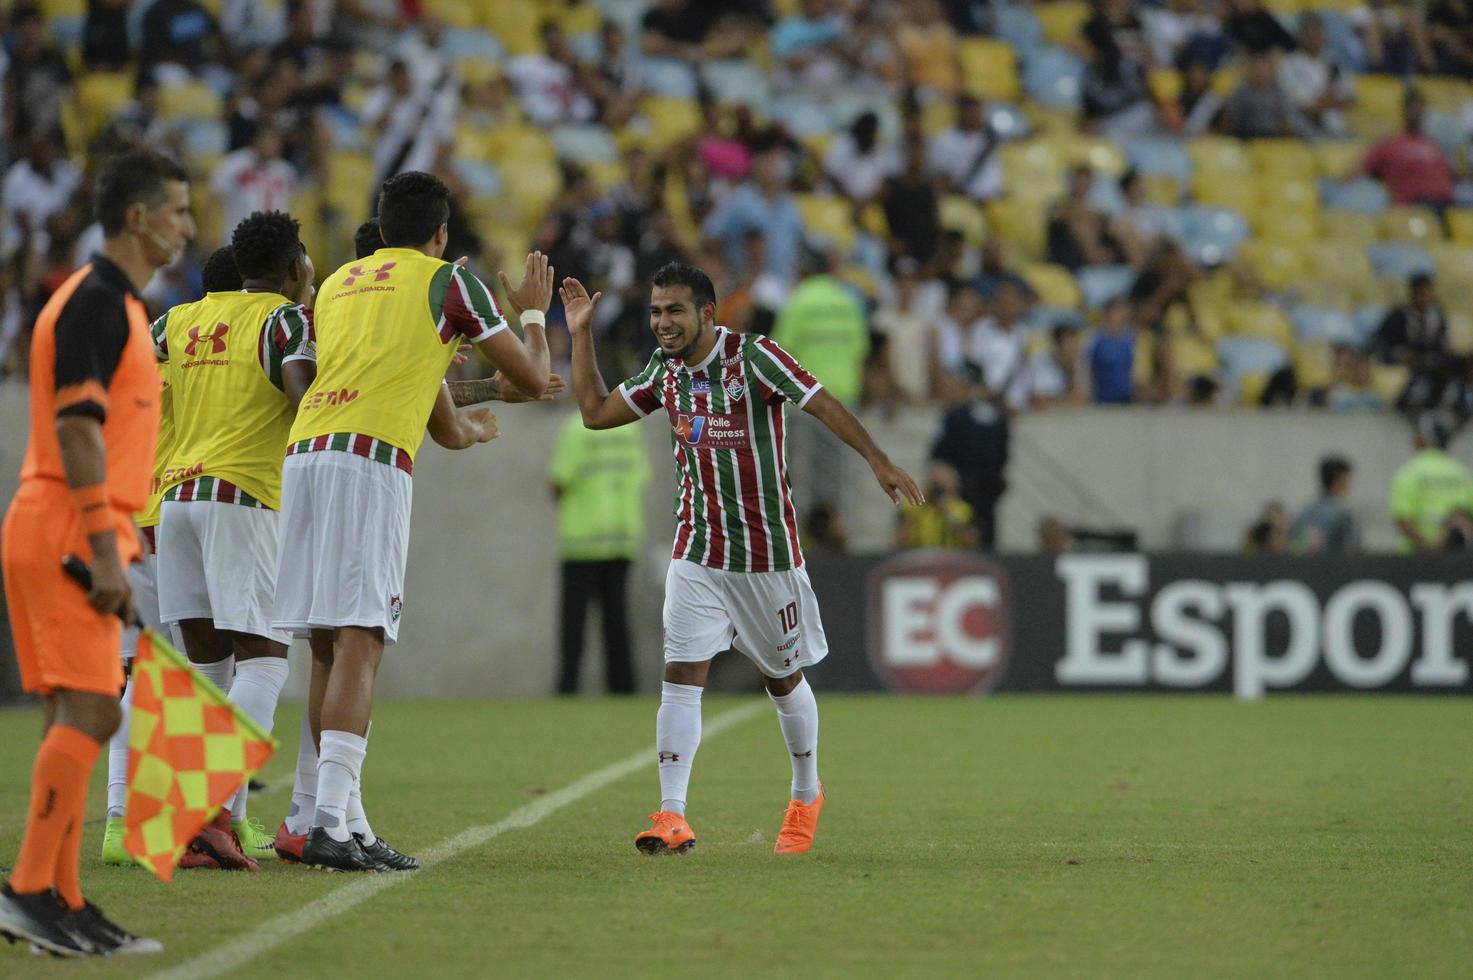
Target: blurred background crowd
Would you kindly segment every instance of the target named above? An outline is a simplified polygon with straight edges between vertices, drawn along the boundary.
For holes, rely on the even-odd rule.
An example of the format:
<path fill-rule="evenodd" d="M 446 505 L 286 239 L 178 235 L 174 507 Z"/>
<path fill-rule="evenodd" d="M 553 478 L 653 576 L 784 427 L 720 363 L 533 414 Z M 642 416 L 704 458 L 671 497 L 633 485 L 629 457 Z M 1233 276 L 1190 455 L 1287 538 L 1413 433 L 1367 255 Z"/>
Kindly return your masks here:
<path fill-rule="evenodd" d="M 535 246 L 606 297 L 599 310 L 600 353 L 610 381 L 633 372 L 649 357 L 645 282 L 656 267 L 678 257 L 708 269 L 719 290 L 719 323 L 776 336 L 846 403 L 939 406 L 936 452 L 986 511 L 974 476 L 1006 465 L 1008 416 L 1063 405 L 1305 406 L 1324 411 L 1437 410 L 1456 423 L 1473 411 L 1473 0 L 1394 3 L 1387 0 L 1013 0 L 1 0 L 4 175 L 0 193 L 0 371 L 23 372 L 28 326 L 47 297 L 98 241 L 80 189 L 105 155 L 140 144 L 173 150 L 191 171 L 201 235 L 192 250 L 148 288 L 158 309 L 196 294 L 199 262 L 251 210 L 290 209 L 321 271 L 346 260 L 379 181 L 403 169 L 433 170 L 454 189 L 451 247 L 485 277 Z M 811 534 L 821 541 L 834 509 L 817 499 Z M 965 541 L 991 542 L 990 518 L 973 517 Z"/>

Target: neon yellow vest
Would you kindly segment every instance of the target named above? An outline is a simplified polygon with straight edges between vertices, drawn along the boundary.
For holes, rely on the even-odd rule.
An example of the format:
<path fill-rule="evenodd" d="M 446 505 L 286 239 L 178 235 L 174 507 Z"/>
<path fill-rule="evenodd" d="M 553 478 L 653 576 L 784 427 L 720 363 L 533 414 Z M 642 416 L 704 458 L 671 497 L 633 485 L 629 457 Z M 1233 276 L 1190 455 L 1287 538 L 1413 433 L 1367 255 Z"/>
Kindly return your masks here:
<path fill-rule="evenodd" d="M 284 393 L 274 384 L 262 359 L 263 329 L 277 308 L 293 305 L 286 297 L 271 292 L 223 292 L 207 294 L 202 300 L 173 308 L 168 315 L 166 330 L 175 435 L 177 441 L 162 479 L 162 490 L 204 475 L 228 481 L 273 510 L 280 509 L 282 463 L 294 413 Z"/>
<path fill-rule="evenodd" d="M 156 527 L 160 522 L 160 511 L 163 492 L 162 476 L 174 447 L 175 434 L 171 412 L 172 399 L 166 363 L 160 363 L 159 368 L 161 379 L 161 412 L 160 427 L 157 439 L 152 483 L 147 506 L 135 516 L 135 525 L 141 528 Z"/>
<path fill-rule="evenodd" d="M 337 433 L 355 433 L 376 438 L 413 456 L 421 443 L 439 388 L 456 350 L 457 338 L 441 340 L 437 313 L 443 306 L 443 296 L 432 296 L 432 282 L 449 282 L 447 276 L 436 276 L 450 264 L 412 249 L 385 247 L 366 258 L 348 263 L 326 279 L 318 292 L 314 322 L 317 344 L 317 377 L 304 397 L 290 435 L 291 442 Z"/>

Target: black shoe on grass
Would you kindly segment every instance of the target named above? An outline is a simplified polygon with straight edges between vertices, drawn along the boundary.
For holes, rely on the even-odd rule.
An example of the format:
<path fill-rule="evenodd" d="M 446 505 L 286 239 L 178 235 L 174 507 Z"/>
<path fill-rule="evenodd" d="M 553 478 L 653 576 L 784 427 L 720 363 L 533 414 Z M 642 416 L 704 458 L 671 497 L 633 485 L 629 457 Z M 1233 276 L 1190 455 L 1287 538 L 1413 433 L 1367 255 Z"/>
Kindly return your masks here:
<path fill-rule="evenodd" d="M 419 863 L 416 858 L 400 853 L 381 838 L 376 838 L 372 844 L 363 843 L 363 835 L 355 833 L 353 837 L 357 840 L 364 852 L 384 870 L 393 871 L 413 871 L 419 869 Z"/>
<path fill-rule="evenodd" d="M 105 950 L 81 930 L 74 914 L 63 905 L 52 890 L 26 894 L 17 893 L 7 884 L 0 891 L 0 935 L 10 942 L 25 941 L 41 951 L 60 957 L 77 957 L 108 954 Z"/>
<path fill-rule="evenodd" d="M 376 872 L 381 870 L 380 865 L 366 853 L 357 839 L 351 836 L 347 842 L 336 842 L 323 827 L 316 827 L 311 830 L 303 847 L 302 863 L 310 867 L 327 870 L 349 872 Z"/>
<path fill-rule="evenodd" d="M 163 952 L 164 946 L 156 939 L 141 937 L 132 934 L 107 918 L 98 907 L 89 901 L 82 909 L 70 913 L 71 919 L 88 938 L 110 955 L 149 955 Z"/>

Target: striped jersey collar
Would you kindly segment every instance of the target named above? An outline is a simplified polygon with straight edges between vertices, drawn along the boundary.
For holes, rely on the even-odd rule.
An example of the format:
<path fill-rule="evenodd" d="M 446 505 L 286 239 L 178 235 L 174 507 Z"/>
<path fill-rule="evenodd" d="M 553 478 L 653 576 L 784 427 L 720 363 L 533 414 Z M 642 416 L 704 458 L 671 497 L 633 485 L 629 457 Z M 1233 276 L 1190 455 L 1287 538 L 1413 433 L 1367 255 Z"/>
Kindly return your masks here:
<path fill-rule="evenodd" d="M 690 373 L 700 372 L 706 369 L 712 361 L 724 350 L 729 332 L 726 327 L 718 325 L 715 328 L 716 336 L 710 352 L 697 364 L 691 365 L 685 364 L 681 358 L 677 357 L 668 358 L 667 362 L 674 362 L 675 366 Z"/>

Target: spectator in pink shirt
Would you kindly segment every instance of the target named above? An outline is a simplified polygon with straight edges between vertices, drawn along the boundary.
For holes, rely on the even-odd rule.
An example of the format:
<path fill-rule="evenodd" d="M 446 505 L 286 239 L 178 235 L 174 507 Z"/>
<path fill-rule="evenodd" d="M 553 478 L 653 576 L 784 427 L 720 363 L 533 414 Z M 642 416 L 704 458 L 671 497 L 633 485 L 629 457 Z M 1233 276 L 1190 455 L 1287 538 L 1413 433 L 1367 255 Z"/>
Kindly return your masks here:
<path fill-rule="evenodd" d="M 1453 166 L 1437 143 L 1422 131 L 1424 104 L 1422 96 L 1414 90 L 1409 90 L 1404 101 L 1404 126 L 1402 132 L 1382 139 L 1371 148 L 1361 165 L 1362 171 L 1381 180 L 1396 204 L 1423 204 L 1441 208 L 1451 203 L 1453 197 L 1454 173 Z"/>

